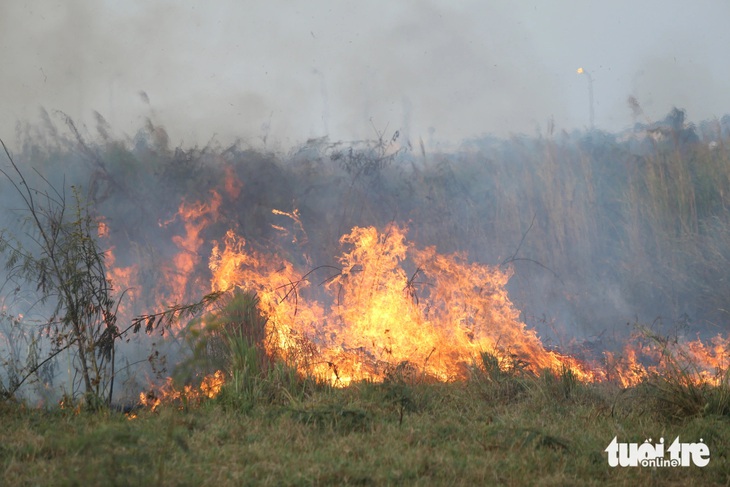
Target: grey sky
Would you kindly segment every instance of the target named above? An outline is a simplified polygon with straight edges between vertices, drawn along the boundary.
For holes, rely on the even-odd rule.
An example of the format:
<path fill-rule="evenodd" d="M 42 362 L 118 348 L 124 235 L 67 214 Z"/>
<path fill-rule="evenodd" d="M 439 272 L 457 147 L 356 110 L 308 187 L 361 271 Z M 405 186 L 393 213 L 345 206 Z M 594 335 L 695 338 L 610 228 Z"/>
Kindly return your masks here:
<path fill-rule="evenodd" d="M 427 139 L 432 126 L 435 138 L 455 142 L 474 135 L 544 131 L 551 116 L 560 130 L 588 126 L 588 79 L 575 73 L 579 66 L 589 71 L 594 79 L 596 126 L 615 131 L 633 124 L 626 97 L 636 95 L 648 118 L 662 118 L 673 105 L 687 109 L 690 119 L 699 120 L 730 113 L 730 60 L 725 52 L 730 42 L 730 2 L 720 1 L 472 1 L 450 2 L 418 1 L 220 1 L 216 2 L 147 0 L 122 2 L 40 0 L 24 2 L 3 2 L 0 8 L 0 51 L 4 65 L 0 72 L 0 137 L 12 142 L 16 120 L 38 120 L 39 107 L 61 110 L 92 127 L 92 110 L 100 112 L 118 133 L 134 134 L 147 115 L 167 129 L 175 143 L 204 143 L 214 135 L 225 142 L 237 136 L 253 141 L 265 134 L 285 146 L 328 133 L 334 140 L 373 136 L 373 126 Z M 149 106 L 139 94 L 141 90 L 149 96 Z"/>

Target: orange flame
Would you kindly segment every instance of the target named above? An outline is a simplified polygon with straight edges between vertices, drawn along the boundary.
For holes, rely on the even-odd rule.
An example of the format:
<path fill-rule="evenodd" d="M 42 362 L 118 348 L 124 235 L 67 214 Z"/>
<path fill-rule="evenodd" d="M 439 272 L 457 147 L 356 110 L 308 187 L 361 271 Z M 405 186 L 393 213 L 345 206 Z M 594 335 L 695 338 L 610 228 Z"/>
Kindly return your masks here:
<path fill-rule="evenodd" d="M 229 230 L 222 249 L 216 243 L 210 261 L 214 290 L 225 290 L 236 287 L 257 291 L 263 312 L 268 316 L 267 331 L 271 339 L 266 346 L 270 353 L 297 360 L 301 372 L 315 374 L 343 387 L 355 380 L 382 380 L 387 370 L 404 362 L 412 363 L 426 375 L 443 381 L 465 378 L 468 367 L 481 351 L 514 354 L 529 363 L 533 370 L 570 368 L 582 380 L 592 380 L 593 373 L 574 359 L 546 350 L 535 333 L 518 321 L 518 314 L 503 289 L 511 273 L 480 264 L 469 264 L 463 255 L 440 256 L 433 247 L 420 250 L 405 242 L 406 230 L 392 224 L 382 233 L 373 228 L 355 228 L 339 241 L 348 249 L 340 258 L 341 272 L 326 284 L 328 307 L 313 299 L 303 299 L 301 294 L 308 284 L 289 262 L 279 262 L 277 269 L 269 263 L 279 259 L 263 258 L 245 250 L 245 241 Z M 316 356 L 307 356 L 304 350 L 306 344 L 315 344 Z M 404 267 L 406 263 L 417 266 L 410 278 Z"/>
<path fill-rule="evenodd" d="M 181 408 L 192 403 L 199 403 L 203 398 L 213 399 L 219 394 L 225 381 L 225 375 L 220 369 L 214 373 L 204 377 L 198 389 L 190 385 L 186 385 L 181 389 L 176 388 L 173 382 L 172 378 L 168 377 L 162 386 L 140 394 L 139 399 L 139 404 L 154 412 L 163 404 L 174 404 Z"/>
<path fill-rule="evenodd" d="M 224 170 L 225 170 L 225 184 L 224 188 L 227 194 L 232 201 L 238 198 L 243 188 L 243 184 L 235 173 L 235 169 L 231 165 L 227 165 Z"/>
<path fill-rule="evenodd" d="M 356 227 L 339 239 L 343 251 L 337 260 L 339 269 L 319 286 L 311 286 L 310 276 L 273 252 L 263 254 L 247 246 L 247 241 L 230 229 L 220 241 L 213 241 L 208 266 L 211 272 L 210 289 L 223 292 L 238 288 L 257 293 L 260 310 L 267 317 L 264 346 L 268 354 L 296 367 L 301 374 L 311 374 L 340 387 L 361 380 L 382 381 L 392 369 L 406 362 L 432 380 L 448 381 L 464 379 L 481 351 L 521 360 L 532 372 L 570 370 L 582 382 L 612 380 L 626 388 L 673 369 L 689 371 L 695 382 L 717 385 L 726 380 L 730 357 L 730 338 L 718 336 L 706 344 L 699 340 L 661 343 L 635 337 L 620 355 L 605 352 L 603 364 L 589 364 L 545 348 L 535 331 L 526 327 L 504 289 L 512 271 L 469 261 L 464 254 L 440 255 L 435 247 L 419 248 L 406 240 L 407 229 L 393 224 L 381 231 L 373 227 Z M 217 220 L 222 201 L 221 194 L 212 190 L 210 202 L 181 203 L 174 219 L 180 218 L 186 232 L 172 238 L 179 249 L 170 267 L 162 269 L 173 291 L 161 299 L 183 300 L 191 291 L 202 292 L 200 281 L 189 287 L 200 263 L 204 228 Z M 220 371 L 204 378 L 200 388 L 176 389 L 170 380 L 155 392 L 140 395 L 140 403 L 155 411 L 163 401 L 185 401 L 216 397 L 224 383 L 224 374 Z M 131 287 L 138 281 L 138 267 L 115 267 L 114 247 L 108 252 L 109 277 L 117 289 Z M 304 244 L 307 238 L 298 211 L 271 210 L 274 215 L 287 217 L 294 227 L 289 231 L 282 225 L 273 226 L 283 234 L 291 236 L 291 243 Z M 242 186 L 233 172 L 227 176 L 226 195 L 236 197 Z"/>
<path fill-rule="evenodd" d="M 116 266 L 116 257 L 114 252 L 115 248 L 111 247 L 105 252 L 107 269 L 107 277 L 113 289 L 120 293 L 125 291 L 127 299 L 120 301 L 118 312 L 121 316 L 130 316 L 127 304 L 134 301 L 138 296 L 140 291 L 138 284 L 138 265 L 134 265 L 123 267 Z"/>
<path fill-rule="evenodd" d="M 668 340 L 656 338 L 648 342 L 640 336 L 634 337 L 625 347 L 623 360 L 616 360 L 613 355 L 606 353 L 607 362 L 606 367 L 609 377 L 613 376 L 622 386 L 629 387 L 637 385 L 653 376 L 663 376 L 681 374 L 683 378 L 697 385 L 703 384 L 718 386 L 727 381 L 730 364 L 730 338 L 717 335 L 706 344 L 698 339 L 693 341 L 679 340 Z"/>
<path fill-rule="evenodd" d="M 176 301 L 182 301 L 187 294 L 188 280 L 194 273 L 195 268 L 200 261 L 199 250 L 204 241 L 201 235 L 202 230 L 218 218 L 218 212 L 223 199 L 217 191 L 211 191 L 211 201 L 208 203 L 198 202 L 188 205 L 184 200 L 180 205 L 177 215 L 184 222 L 185 236 L 173 236 L 173 241 L 181 251 L 173 257 L 173 266 L 164 270 L 172 289 L 172 299 Z"/>
<path fill-rule="evenodd" d="M 109 236 L 109 228 L 107 224 L 103 221 L 99 221 L 98 223 L 97 232 L 99 238 L 105 238 Z"/>

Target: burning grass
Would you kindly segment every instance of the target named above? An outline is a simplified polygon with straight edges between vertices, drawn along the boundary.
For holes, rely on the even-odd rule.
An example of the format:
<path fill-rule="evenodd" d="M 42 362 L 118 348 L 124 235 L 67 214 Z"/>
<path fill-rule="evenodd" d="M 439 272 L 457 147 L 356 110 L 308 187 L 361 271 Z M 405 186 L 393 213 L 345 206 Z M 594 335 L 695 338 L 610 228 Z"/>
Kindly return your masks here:
<path fill-rule="evenodd" d="M 310 279 L 289 262 L 245 249 L 245 242 L 230 231 L 222 248 L 216 243 L 211 254 L 212 290 L 245 289 L 255 292 L 266 321 L 260 331 L 266 336 L 260 340 L 269 356 L 281 358 L 285 363 L 294 364 L 299 371 L 341 386 L 360 380 L 382 380 L 388 368 L 409 361 L 424 375 L 443 381 L 465 379 L 468 366 L 482 351 L 507 349 L 525 359 L 534 370 L 569 368 L 583 380 L 591 380 L 593 373 L 576 360 L 545 349 L 535 333 L 518 320 L 518 315 L 507 295 L 505 285 L 510 276 L 510 272 L 467 261 L 463 254 L 441 255 L 433 247 L 420 249 L 406 241 L 406 229 L 391 224 L 381 232 L 373 227 L 355 228 L 340 239 L 343 249 L 335 274 L 328 277 L 321 289 L 310 290 Z"/>
<path fill-rule="evenodd" d="M 535 332 L 522 323 L 504 288 L 510 272 L 476 263 L 468 263 L 462 254 L 441 255 L 433 248 L 420 249 L 407 242 L 405 230 L 393 224 L 380 233 L 374 228 L 357 228 L 340 239 L 344 249 L 335 274 L 328 277 L 323 286 L 313 290 L 308 275 L 298 271 L 292 263 L 246 249 L 246 242 L 229 231 L 222 247 L 215 243 L 210 260 L 213 292 L 228 291 L 217 310 L 190 324 L 185 332 L 194 353 L 190 363 L 217 371 L 233 380 L 237 390 L 250 390 L 278 366 L 291 384 L 305 377 L 341 388 L 362 380 L 383 382 L 395 371 L 407 370 L 421 381 L 462 381 L 474 375 L 472 363 L 480 363 L 477 374 L 496 385 L 504 384 L 507 399 L 521 390 L 520 381 L 543 374 L 560 376 L 562 386 L 568 392 L 577 383 L 614 382 L 625 388 L 641 384 L 677 383 L 684 387 L 726 386 L 730 350 L 727 339 L 719 336 L 704 344 L 701 340 L 669 339 L 640 328 L 619 355 L 606 352 L 602 356 L 581 360 L 545 348 Z M 180 394 L 168 384 L 169 394 L 176 400 Z"/>
<path fill-rule="evenodd" d="M 340 239 L 343 249 L 336 272 L 314 290 L 309 276 L 287 261 L 246 248 L 246 242 L 230 230 L 222 244 L 214 243 L 210 259 L 211 290 L 223 296 L 207 314 L 192 322 L 177 335 L 186 339 L 193 355 L 178 367 L 178 375 L 204 376 L 199 387 L 174 385 L 172 380 L 140 396 L 141 404 L 155 411 L 163 402 L 181 407 L 222 393 L 232 408 L 251 409 L 265 396 L 279 405 L 292 401 L 291 390 L 299 400 L 319 384 L 342 388 L 361 381 L 378 382 L 420 382 L 425 383 L 474 381 L 484 385 L 490 401 L 509 403 L 522 397 L 532 382 L 542 380 L 567 397 L 587 384 L 604 382 L 624 388 L 638 385 L 654 391 L 649 401 L 679 417 L 727 412 L 728 402 L 726 391 L 730 353 L 727 340 L 720 335 L 708 342 L 664 337 L 640 327 L 619 355 L 605 352 L 602 357 L 579 359 L 545 348 L 535 332 L 522 323 L 505 290 L 510 271 L 470 262 L 461 254 L 441 255 L 433 248 L 420 249 L 407 241 L 405 229 L 392 224 L 381 232 L 374 228 L 356 228 Z M 410 401 L 401 397 L 401 418 Z"/>

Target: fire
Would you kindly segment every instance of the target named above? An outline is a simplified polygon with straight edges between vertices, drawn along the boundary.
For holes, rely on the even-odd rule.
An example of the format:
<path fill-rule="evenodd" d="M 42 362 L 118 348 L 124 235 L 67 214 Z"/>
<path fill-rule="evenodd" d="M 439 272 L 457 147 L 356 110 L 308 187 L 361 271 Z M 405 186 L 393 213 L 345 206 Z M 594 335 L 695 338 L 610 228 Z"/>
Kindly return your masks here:
<path fill-rule="evenodd" d="M 82 405 L 81 402 L 75 402 L 69 399 L 69 398 L 65 396 L 59 400 L 58 405 L 59 405 L 59 409 L 64 410 L 68 410 L 72 411 L 74 415 L 78 415 L 81 413 L 81 409 Z"/>
<path fill-rule="evenodd" d="M 653 376 L 663 376 L 681 374 L 683 378 L 696 384 L 720 385 L 728 380 L 727 372 L 730 366 L 730 338 L 717 335 L 707 344 L 698 339 L 693 341 L 679 340 L 668 340 L 655 337 L 648 342 L 644 336 L 635 336 L 625 347 L 623 360 L 616 360 L 612 354 L 606 353 L 607 360 L 606 367 L 609 372 L 622 386 L 629 387 L 637 385 Z"/>
<path fill-rule="evenodd" d="M 671 367 L 687 371 L 693 381 L 719 385 L 730 360 L 730 339 L 719 336 L 707 344 L 700 341 L 663 343 L 640 338 L 640 334 L 630 341 L 620 358 L 606 351 L 603 364 L 588 364 L 545 348 L 536 333 L 519 320 L 519 313 L 508 297 L 505 287 L 512 271 L 469 262 L 464 254 L 442 255 L 433 247 L 420 249 L 406 240 L 407 229 L 391 224 L 383 233 L 372 227 L 356 227 L 339 240 L 344 251 L 338 259 L 339 272 L 329 278 L 322 288 L 311 289 L 309 280 L 290 263 L 274 255 L 262 255 L 246 247 L 246 241 L 230 230 L 222 243 L 216 242 L 209 263 L 212 274 L 212 290 L 247 289 L 258 293 L 262 310 L 268 317 L 266 333 L 268 353 L 296 364 L 301 373 L 315 375 L 341 387 L 358 380 L 382 380 L 389 370 L 403 363 L 410 363 L 426 377 L 443 381 L 465 379 L 468 368 L 483 351 L 524 361 L 533 372 L 570 370 L 582 382 L 614 380 L 626 387 L 638 384 L 653 374 L 663 374 Z"/>
<path fill-rule="evenodd" d="M 276 209 L 272 209 L 272 213 L 275 215 L 286 216 L 293 222 L 296 228 L 291 232 L 281 225 L 271 224 L 272 228 L 276 229 L 284 235 L 291 235 L 291 243 L 294 244 L 300 243 L 301 244 L 307 244 L 308 238 L 300 218 L 299 210 L 295 208 L 291 213 Z"/>
<path fill-rule="evenodd" d="M 225 191 L 229 197 L 233 200 L 237 199 L 239 196 L 243 187 L 243 184 L 240 180 L 235 173 L 234 167 L 226 164 L 225 169 Z"/>
<path fill-rule="evenodd" d="M 406 364 L 427 380 L 450 381 L 465 379 L 482 352 L 522 361 L 532 372 L 569 370 L 583 383 L 607 380 L 629 387 L 672 370 L 685 371 L 696 383 L 721 384 L 730 363 L 730 339 L 719 336 L 709 342 L 648 340 L 635 336 L 620 355 L 604 351 L 603 363 L 587 363 L 545 348 L 535 330 L 527 328 L 505 290 L 512 271 L 469 261 L 465 253 L 440 254 L 435 247 L 420 248 L 407 240 L 407 228 L 392 224 L 381 230 L 371 227 L 356 227 L 340 238 L 341 253 L 333 266 L 303 270 L 270 248 L 263 252 L 229 229 L 221 240 L 211 240 L 209 289 L 216 292 L 239 289 L 256 293 L 259 308 L 266 318 L 263 347 L 271 358 L 283 360 L 303 375 L 310 374 L 341 388 L 360 380 L 381 381 L 398 366 Z M 212 190 L 209 202 L 181 203 L 176 215 L 162 227 L 179 218 L 185 232 L 172 238 L 179 251 L 172 259 L 172 266 L 160 269 L 172 292 L 158 298 L 161 303 L 182 300 L 194 293 L 206 292 L 200 281 L 191 279 L 199 272 L 206 228 L 218 220 L 222 194 Z M 216 397 L 225 383 L 225 372 L 218 371 L 202 379 L 200 387 L 176 388 L 171 379 L 154 391 L 140 394 L 140 404 L 155 411 L 162 403 L 185 403 Z M 301 248 L 308 240 L 297 209 L 287 211 L 272 209 L 273 215 L 288 218 L 290 230 L 283 225 L 271 225 L 294 244 Z M 114 247 L 108 251 L 109 277 L 118 289 L 132 288 L 139 279 L 137 266 L 115 267 Z M 237 196 L 243 185 L 230 173 L 224 195 Z"/>
<path fill-rule="evenodd" d="M 184 200 L 180 203 L 178 210 L 169 220 L 159 222 L 159 228 L 165 228 L 177 221 L 182 223 L 183 232 L 170 238 L 178 250 L 174 255 L 166 256 L 166 262 L 140 272 L 139 262 L 127 266 L 118 264 L 117 260 L 116 247 L 110 239 L 110 225 L 102 220 L 98 224 L 98 235 L 107 247 L 104 253 L 108 279 L 114 290 L 123 295 L 119 308 L 120 315 L 128 319 L 141 312 L 153 301 L 152 305 L 157 306 L 157 310 L 164 310 L 171 304 L 189 301 L 205 288 L 191 282 L 198 272 L 197 267 L 201 260 L 200 247 L 206 242 L 202 234 L 207 227 L 219 218 L 219 210 L 223 201 L 221 194 L 212 190 L 209 201 L 198 201 L 190 203 Z M 231 186 L 230 191 L 234 193 L 240 184 L 231 172 Z M 156 283 L 150 288 L 150 276 L 142 277 L 142 273 L 156 276 Z M 132 245 L 138 257 L 142 254 L 142 249 L 136 245 Z"/>
<path fill-rule="evenodd" d="M 186 235 L 173 237 L 173 241 L 181 251 L 173 257 L 173 266 L 164 270 L 173 289 L 171 297 L 177 301 L 182 301 L 187 294 L 188 280 L 194 273 L 195 268 L 200 259 L 199 249 L 204 242 L 201 233 L 210 223 L 218 218 L 218 212 L 222 202 L 221 195 L 216 191 L 211 191 L 211 199 L 209 203 L 197 202 L 189 205 L 183 200 L 176 215 L 183 221 Z"/>
<path fill-rule="evenodd" d="M 202 380 L 201 385 L 197 388 L 190 385 L 185 385 L 182 389 L 178 389 L 173 382 L 172 378 L 168 377 L 163 385 L 157 388 L 154 388 L 147 392 L 140 393 L 139 400 L 139 404 L 154 412 L 163 404 L 175 404 L 181 408 L 193 403 L 199 403 L 203 398 L 213 399 L 219 394 L 225 381 L 225 376 L 223 371 L 219 370 L 214 373 L 206 376 Z"/>
<path fill-rule="evenodd" d="M 209 262 L 209 266 L 213 276 L 211 284 L 211 291 L 227 291 L 236 287 L 257 292 L 261 309 L 268 317 L 266 334 L 269 338 L 267 342 L 267 350 L 272 354 L 286 359 L 297 360 L 302 349 L 298 334 L 305 330 L 312 331 L 323 318 L 322 308 L 315 302 L 305 303 L 295 299 L 301 291 L 307 288 L 309 284 L 291 263 L 282 260 L 275 255 L 263 256 L 252 250 L 245 249 L 246 241 L 229 229 L 222 243 L 215 242 Z"/>
<path fill-rule="evenodd" d="M 688 359 L 699 367 L 701 377 L 713 385 L 718 385 L 723 380 L 722 373 L 727 371 L 730 366 L 730 337 L 725 337 L 718 335 L 710 340 L 710 344 L 708 345 L 699 340 L 692 341 L 687 344 L 687 350 L 690 355 Z"/>
<path fill-rule="evenodd" d="M 201 383 L 200 390 L 204 396 L 210 399 L 215 398 L 220 392 L 225 381 L 225 377 L 222 371 L 218 369 L 214 374 L 206 376 Z"/>
<path fill-rule="evenodd" d="M 98 224 L 97 231 L 99 239 L 100 238 L 105 238 L 109 236 L 109 228 L 107 224 L 103 221 L 99 221 Z"/>
<path fill-rule="evenodd" d="M 405 229 L 392 224 L 383 233 L 372 227 L 356 228 L 339 240 L 345 250 L 339 259 L 341 271 L 327 282 L 318 300 L 304 293 L 309 283 L 290 263 L 272 256 L 264 257 L 245 249 L 246 242 L 229 230 L 222 247 L 216 242 L 210 261 L 214 291 L 239 288 L 257 291 L 263 312 L 267 315 L 267 349 L 270 354 L 297 361 L 301 372 L 313 374 L 343 387 L 356 380 L 382 380 L 387 371 L 404 362 L 411 363 L 429 377 L 445 381 L 465 378 L 469 366 L 481 351 L 516 355 L 530 364 L 533 370 L 570 368 L 583 380 L 591 380 L 594 374 L 576 360 L 546 350 L 535 333 L 518 321 L 518 312 L 511 303 L 504 287 L 511 273 L 481 264 L 468 263 L 464 255 L 441 256 L 434 248 L 419 249 L 407 242 Z M 313 357 L 307 354 L 307 344 L 317 349 Z"/>
<path fill-rule="evenodd" d="M 122 267 L 116 265 L 116 257 L 114 252 L 115 248 L 111 247 L 105 252 L 107 268 L 107 278 L 114 289 L 120 292 L 126 292 L 129 300 L 135 300 L 138 296 L 139 292 L 138 279 L 138 265 L 134 265 Z M 127 301 L 123 300 L 120 304 L 119 310 L 122 315 L 127 315 Z"/>
<path fill-rule="evenodd" d="M 584 73 L 584 69 L 581 67 L 580 67 L 576 70 L 577 74 L 582 74 Z"/>

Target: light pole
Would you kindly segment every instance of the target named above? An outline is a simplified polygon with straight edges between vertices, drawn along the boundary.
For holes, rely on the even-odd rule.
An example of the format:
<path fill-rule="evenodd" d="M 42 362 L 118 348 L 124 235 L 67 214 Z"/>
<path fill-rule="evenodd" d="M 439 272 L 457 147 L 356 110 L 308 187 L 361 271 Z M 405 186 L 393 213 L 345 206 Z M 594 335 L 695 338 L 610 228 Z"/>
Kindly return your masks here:
<path fill-rule="evenodd" d="M 593 83 L 592 75 L 581 67 L 577 69 L 577 74 L 585 74 L 588 80 L 589 100 L 589 113 L 590 129 L 592 130 L 594 127 L 594 106 Z"/>

